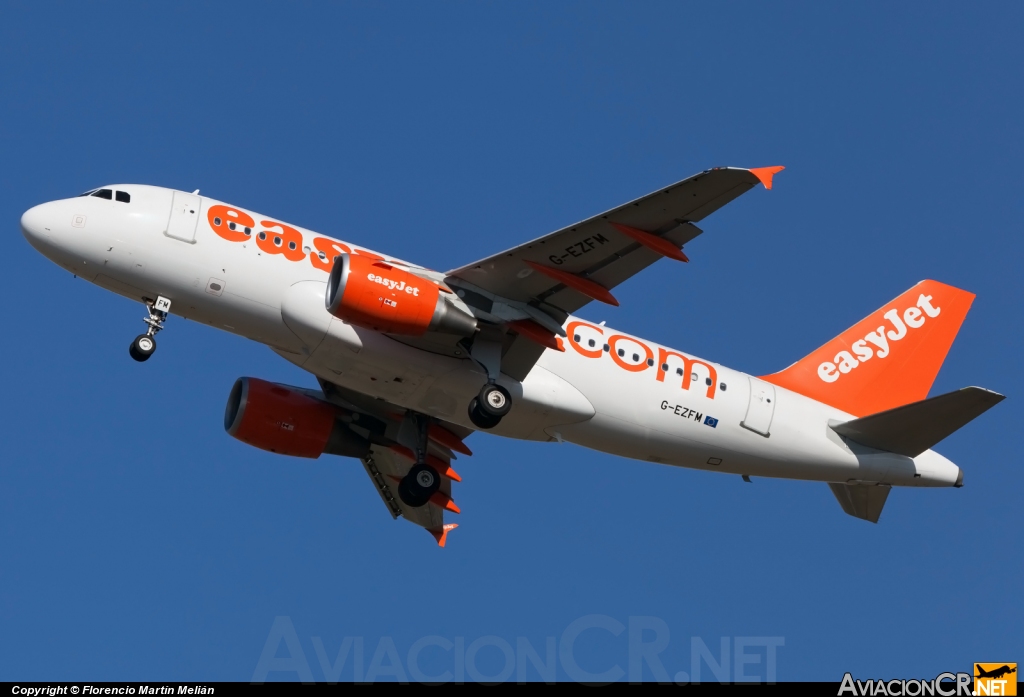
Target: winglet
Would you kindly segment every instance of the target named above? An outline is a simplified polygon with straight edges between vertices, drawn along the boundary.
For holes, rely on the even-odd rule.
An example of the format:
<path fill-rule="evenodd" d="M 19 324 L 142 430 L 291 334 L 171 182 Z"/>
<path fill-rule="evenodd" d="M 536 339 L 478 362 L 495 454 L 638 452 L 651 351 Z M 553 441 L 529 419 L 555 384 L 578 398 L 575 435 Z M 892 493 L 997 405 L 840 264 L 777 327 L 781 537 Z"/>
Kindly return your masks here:
<path fill-rule="evenodd" d="M 444 524 L 440 530 L 436 529 L 427 529 L 434 537 L 439 547 L 445 547 L 447 535 L 452 530 L 458 527 L 458 524 L 451 523 L 453 524 Z"/>
<path fill-rule="evenodd" d="M 747 169 L 751 173 L 764 185 L 766 189 L 771 190 L 773 177 L 777 173 L 781 171 L 786 167 L 783 166 L 771 166 L 773 167 L 755 168 Z"/>

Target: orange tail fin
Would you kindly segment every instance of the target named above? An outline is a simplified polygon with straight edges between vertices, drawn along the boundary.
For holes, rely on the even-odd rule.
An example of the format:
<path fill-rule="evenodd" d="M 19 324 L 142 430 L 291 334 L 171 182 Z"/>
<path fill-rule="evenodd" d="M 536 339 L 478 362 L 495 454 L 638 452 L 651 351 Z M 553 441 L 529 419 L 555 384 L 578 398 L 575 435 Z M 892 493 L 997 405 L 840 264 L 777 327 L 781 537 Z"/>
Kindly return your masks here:
<path fill-rule="evenodd" d="M 921 282 L 834 339 L 783 371 L 760 378 L 766 381 L 832 406 L 858 417 L 868 415 L 925 399 L 955 337 L 974 299 L 974 294 L 931 280 Z"/>

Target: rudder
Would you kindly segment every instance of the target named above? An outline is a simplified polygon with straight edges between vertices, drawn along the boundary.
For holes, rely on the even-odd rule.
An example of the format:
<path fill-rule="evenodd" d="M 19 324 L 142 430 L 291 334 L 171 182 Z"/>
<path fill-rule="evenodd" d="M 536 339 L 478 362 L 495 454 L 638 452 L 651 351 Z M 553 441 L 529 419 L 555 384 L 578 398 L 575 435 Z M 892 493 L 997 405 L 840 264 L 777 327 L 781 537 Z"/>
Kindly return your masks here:
<path fill-rule="evenodd" d="M 761 379 L 837 408 L 856 416 L 865 416 L 925 399 L 956 335 L 975 297 L 972 293 L 931 280 L 924 280 L 807 356 L 784 370 Z"/>

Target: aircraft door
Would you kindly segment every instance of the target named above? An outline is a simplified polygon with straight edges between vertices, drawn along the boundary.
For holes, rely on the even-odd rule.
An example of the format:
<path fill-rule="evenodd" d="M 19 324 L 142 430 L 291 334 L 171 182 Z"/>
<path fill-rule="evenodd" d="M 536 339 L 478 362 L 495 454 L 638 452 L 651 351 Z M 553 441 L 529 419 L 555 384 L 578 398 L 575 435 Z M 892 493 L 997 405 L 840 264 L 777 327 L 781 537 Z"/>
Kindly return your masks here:
<path fill-rule="evenodd" d="M 775 390 L 773 385 L 757 379 L 750 376 L 750 395 L 746 415 L 740 425 L 765 437 L 770 436 L 770 428 L 774 413 L 775 405 Z"/>
<path fill-rule="evenodd" d="M 194 243 L 196 230 L 200 212 L 201 197 L 178 191 L 174 191 L 171 211 L 167 229 L 165 234 L 169 237 L 190 243 Z"/>

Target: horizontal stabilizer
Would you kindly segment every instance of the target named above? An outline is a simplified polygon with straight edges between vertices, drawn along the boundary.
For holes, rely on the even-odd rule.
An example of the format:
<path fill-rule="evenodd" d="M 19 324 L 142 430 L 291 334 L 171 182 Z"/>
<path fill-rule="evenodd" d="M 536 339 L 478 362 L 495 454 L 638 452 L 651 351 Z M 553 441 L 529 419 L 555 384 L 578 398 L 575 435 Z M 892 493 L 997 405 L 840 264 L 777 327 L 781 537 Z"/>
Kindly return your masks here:
<path fill-rule="evenodd" d="M 873 523 L 877 522 L 891 489 L 890 485 L 877 485 L 830 483 L 829 485 L 844 511 L 854 517 L 866 520 Z"/>
<path fill-rule="evenodd" d="M 941 395 L 850 421 L 830 425 L 835 432 L 857 443 L 876 449 L 914 457 L 929 449 L 942 440 L 1004 399 L 1003 395 L 977 387 L 967 387 L 954 392 Z"/>

